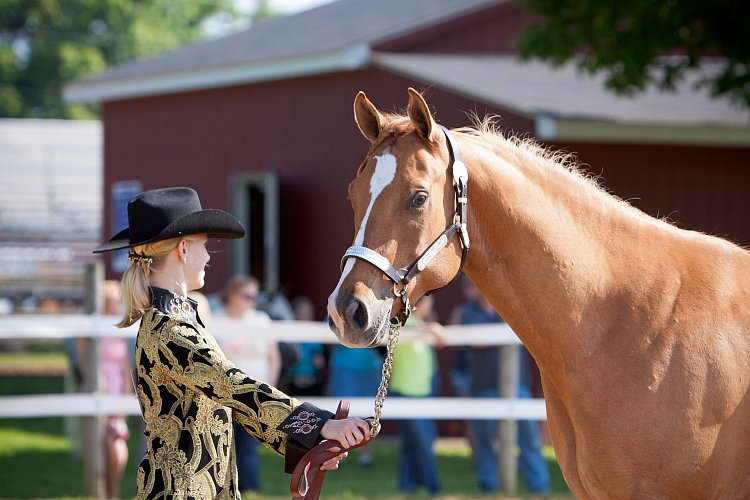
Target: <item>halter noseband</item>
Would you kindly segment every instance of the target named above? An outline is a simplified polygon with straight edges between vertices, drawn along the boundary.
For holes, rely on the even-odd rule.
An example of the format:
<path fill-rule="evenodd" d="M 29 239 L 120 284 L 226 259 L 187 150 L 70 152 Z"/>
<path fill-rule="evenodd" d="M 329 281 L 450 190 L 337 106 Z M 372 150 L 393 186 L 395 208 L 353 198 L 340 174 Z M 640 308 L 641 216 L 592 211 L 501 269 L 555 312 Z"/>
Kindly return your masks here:
<path fill-rule="evenodd" d="M 456 275 L 446 284 L 425 294 L 428 295 L 441 290 L 455 281 L 461 273 L 464 266 L 470 243 L 467 225 L 467 210 L 468 196 L 467 192 L 468 172 L 464 163 L 460 160 L 456 143 L 447 128 L 441 126 L 445 135 L 450 157 L 449 167 L 452 171 L 455 196 L 455 211 L 453 223 L 448 226 L 420 255 L 417 259 L 408 266 L 397 270 L 388 259 L 375 251 L 366 247 L 358 245 L 349 247 L 344 254 L 341 261 L 342 270 L 347 259 L 351 257 L 366 261 L 380 270 L 394 283 L 394 295 L 402 301 L 403 307 L 400 314 L 391 318 L 391 323 L 403 326 L 412 311 L 406 292 L 408 284 L 417 274 L 425 269 L 442 249 L 446 247 L 453 236 L 458 232 L 462 248 L 461 263 Z"/>

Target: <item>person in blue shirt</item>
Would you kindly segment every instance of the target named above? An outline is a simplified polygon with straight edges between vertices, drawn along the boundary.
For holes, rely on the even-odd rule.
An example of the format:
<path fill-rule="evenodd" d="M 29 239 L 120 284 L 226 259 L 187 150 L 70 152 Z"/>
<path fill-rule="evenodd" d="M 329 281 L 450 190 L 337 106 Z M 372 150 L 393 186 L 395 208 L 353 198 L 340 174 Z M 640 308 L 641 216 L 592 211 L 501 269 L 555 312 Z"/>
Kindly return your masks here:
<path fill-rule="evenodd" d="M 326 355 L 324 345 L 318 342 L 304 342 L 292 344 L 298 355 L 296 362 L 283 368 L 279 386 L 282 391 L 297 396 L 320 396 L 324 393 L 326 361 Z M 292 300 L 291 305 L 294 312 L 294 319 L 298 321 L 316 321 L 314 304 L 312 300 L 305 296 L 299 296 Z"/>
<path fill-rule="evenodd" d="M 380 348 L 351 348 L 338 344 L 332 347 L 329 363 L 328 386 L 328 395 L 334 397 L 370 397 L 374 399 L 377 393 L 381 378 L 383 359 Z M 372 464 L 372 455 L 369 444 L 359 449 L 358 463 L 366 467 Z"/>
<path fill-rule="evenodd" d="M 541 452 L 541 438 L 537 421 L 521 420 L 517 422 L 518 428 L 518 443 L 520 450 L 519 471 L 525 482 L 529 493 L 547 493 L 550 489 L 547 463 Z M 498 455 L 494 445 L 497 433 L 497 420 L 474 420 L 471 424 L 473 448 L 473 462 L 480 489 L 485 492 L 497 492 L 500 487 L 498 475 Z M 499 398 L 498 380 L 499 360 L 499 350 L 496 346 L 468 348 L 466 352 L 469 383 L 469 396 L 480 398 Z M 462 286 L 466 288 L 465 296 L 473 297 L 459 308 L 459 323 L 464 324 L 500 323 L 504 321 L 486 299 L 474 286 L 465 275 L 462 280 Z M 521 345 L 518 398 L 531 398 L 530 356 L 527 350 Z"/>

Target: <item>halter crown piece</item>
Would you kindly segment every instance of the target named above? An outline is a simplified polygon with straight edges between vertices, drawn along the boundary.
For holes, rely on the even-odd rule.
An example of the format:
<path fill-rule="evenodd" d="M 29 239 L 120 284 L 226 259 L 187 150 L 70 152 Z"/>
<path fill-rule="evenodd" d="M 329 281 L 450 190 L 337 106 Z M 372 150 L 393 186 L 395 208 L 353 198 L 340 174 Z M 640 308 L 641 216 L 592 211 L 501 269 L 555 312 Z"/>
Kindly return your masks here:
<path fill-rule="evenodd" d="M 375 251 L 360 245 L 352 246 L 347 249 L 342 258 L 341 265 L 342 270 L 347 258 L 356 258 L 366 261 L 380 270 L 394 283 L 394 295 L 401 300 L 403 305 L 402 312 L 396 317 L 391 318 L 391 323 L 403 327 L 411 312 L 411 307 L 406 293 L 406 289 L 409 283 L 417 274 L 425 269 L 442 249 L 446 247 L 454 234 L 458 233 L 462 247 L 461 263 L 458 272 L 449 282 L 437 289 L 429 291 L 427 295 L 437 292 L 454 282 L 458 277 L 463 269 L 470 244 L 467 224 L 468 184 L 468 171 L 464 163 L 460 160 L 457 146 L 453 137 L 447 128 L 441 125 L 450 155 L 450 167 L 452 172 L 455 195 L 455 212 L 453 222 L 422 253 L 419 257 L 406 268 L 395 269 L 388 259 Z"/>

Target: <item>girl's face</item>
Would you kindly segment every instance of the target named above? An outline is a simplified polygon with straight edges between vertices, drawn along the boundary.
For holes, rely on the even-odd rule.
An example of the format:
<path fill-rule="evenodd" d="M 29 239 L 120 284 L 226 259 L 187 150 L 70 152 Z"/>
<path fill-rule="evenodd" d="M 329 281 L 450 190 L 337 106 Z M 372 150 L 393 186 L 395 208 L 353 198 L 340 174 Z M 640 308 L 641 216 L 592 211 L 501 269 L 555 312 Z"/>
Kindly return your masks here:
<path fill-rule="evenodd" d="M 208 240 L 207 234 L 191 236 L 189 239 L 185 239 L 186 261 L 184 264 L 185 274 L 188 290 L 196 290 L 202 288 L 205 283 L 205 267 L 210 260 L 210 256 L 206 247 Z"/>

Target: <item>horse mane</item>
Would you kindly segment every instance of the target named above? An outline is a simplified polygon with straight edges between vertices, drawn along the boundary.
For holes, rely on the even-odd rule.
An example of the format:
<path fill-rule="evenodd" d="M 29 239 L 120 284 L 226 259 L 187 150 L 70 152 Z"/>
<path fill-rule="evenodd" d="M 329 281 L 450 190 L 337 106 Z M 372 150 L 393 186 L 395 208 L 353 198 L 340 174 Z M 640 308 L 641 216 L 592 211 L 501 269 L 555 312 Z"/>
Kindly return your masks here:
<path fill-rule="evenodd" d="M 624 210 L 629 211 L 639 217 L 646 217 L 666 224 L 671 227 L 676 227 L 673 221 L 668 220 L 668 216 L 660 217 L 651 217 L 627 201 L 612 193 L 600 183 L 602 177 L 584 168 L 577 159 L 574 153 L 545 146 L 532 137 L 513 134 L 505 135 L 499 125 L 501 117 L 494 115 L 487 115 L 483 119 L 474 113 L 468 113 L 472 126 L 458 128 L 453 132 L 476 138 L 496 155 L 502 157 L 511 162 L 519 162 L 535 165 L 542 171 L 560 175 L 597 192 L 605 199 Z"/>
<path fill-rule="evenodd" d="M 453 132 L 475 137 L 491 148 L 498 155 L 505 156 L 509 154 L 517 159 L 525 162 L 544 163 L 552 163 L 560 166 L 585 182 L 600 190 L 605 190 L 598 181 L 600 177 L 582 168 L 573 153 L 542 146 L 539 142 L 529 136 L 510 135 L 506 137 L 501 130 L 499 124 L 501 117 L 494 115 L 487 115 L 483 119 L 474 113 L 468 113 L 472 126 L 457 128 Z M 406 114 L 390 113 L 382 113 L 385 121 L 378 140 L 372 144 L 370 150 L 375 150 L 384 142 L 390 138 L 405 135 L 414 130 L 414 125 Z"/>
<path fill-rule="evenodd" d="M 500 128 L 501 116 L 491 114 L 481 118 L 475 112 L 466 113 L 473 125 L 453 129 L 452 132 L 471 138 L 475 138 L 484 147 L 488 149 L 495 155 L 505 159 L 511 163 L 522 163 L 535 166 L 542 175 L 558 175 L 593 191 L 614 205 L 638 217 L 645 217 L 665 224 L 670 227 L 677 227 L 666 217 L 652 217 L 606 189 L 601 183 L 601 176 L 584 168 L 573 153 L 567 151 L 544 146 L 535 139 L 527 135 L 523 136 L 511 133 L 506 135 Z M 415 127 L 406 113 L 383 113 L 384 123 L 379 139 L 372 144 L 368 155 L 385 142 L 413 131 Z"/>
<path fill-rule="evenodd" d="M 457 128 L 455 132 L 479 138 L 495 152 L 495 154 L 528 163 L 548 165 L 552 164 L 589 185 L 612 196 L 600 183 L 600 176 L 584 169 L 578 161 L 574 153 L 544 146 L 535 139 L 527 135 L 523 136 L 515 134 L 504 135 L 500 127 L 501 116 L 495 115 L 487 115 L 483 119 L 474 113 L 469 113 L 468 115 L 474 126 Z"/>

